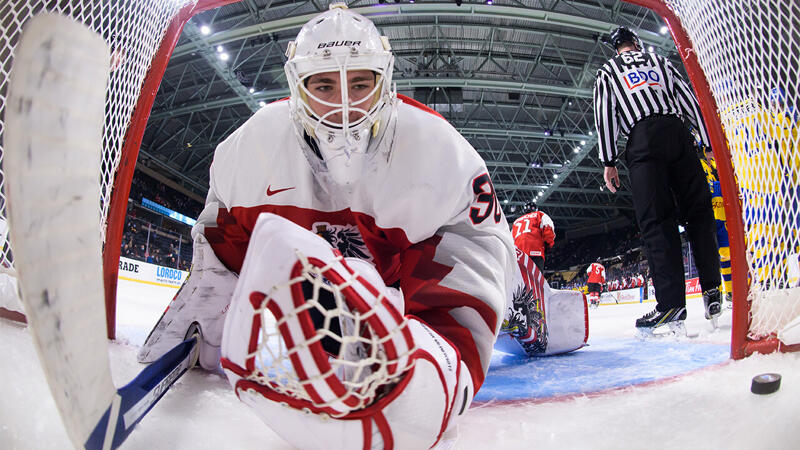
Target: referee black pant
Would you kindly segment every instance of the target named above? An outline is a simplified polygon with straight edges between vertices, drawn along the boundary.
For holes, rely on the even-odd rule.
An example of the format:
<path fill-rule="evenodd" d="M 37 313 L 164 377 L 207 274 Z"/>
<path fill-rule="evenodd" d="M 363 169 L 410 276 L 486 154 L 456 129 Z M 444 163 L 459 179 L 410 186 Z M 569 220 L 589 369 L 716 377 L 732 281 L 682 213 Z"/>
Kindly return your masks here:
<path fill-rule="evenodd" d="M 629 135 L 625 156 L 630 178 L 635 212 L 643 238 L 656 293 L 658 311 L 685 306 L 685 283 L 683 259 L 678 224 L 684 224 L 699 273 L 700 284 L 703 291 L 720 287 L 720 264 L 710 190 L 700 163 L 693 146 L 691 135 L 683 122 L 677 116 L 651 116 L 636 123 Z"/>

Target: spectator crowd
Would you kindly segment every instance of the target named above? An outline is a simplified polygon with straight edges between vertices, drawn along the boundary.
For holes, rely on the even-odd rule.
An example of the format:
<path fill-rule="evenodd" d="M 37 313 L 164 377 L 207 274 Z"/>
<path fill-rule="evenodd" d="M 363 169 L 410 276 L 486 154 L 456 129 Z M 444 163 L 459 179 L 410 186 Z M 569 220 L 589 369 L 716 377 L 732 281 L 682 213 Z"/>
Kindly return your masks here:
<path fill-rule="evenodd" d="M 203 208 L 203 204 L 157 181 L 136 171 L 132 181 L 130 194 L 129 198 L 141 204 L 142 198 L 146 198 L 170 209 L 192 218 L 198 217 Z"/>
<path fill-rule="evenodd" d="M 636 228 L 625 231 L 566 240 L 559 245 L 558 241 L 548 260 L 554 266 L 558 265 L 559 269 L 546 270 L 545 274 L 549 282 L 556 287 L 586 292 L 587 284 L 586 270 L 591 263 L 599 260 L 606 267 L 606 282 L 602 290 L 606 292 L 641 287 L 652 285 L 648 262 L 642 244 L 641 236 Z M 684 242 L 682 247 L 684 266 L 687 278 L 697 277 L 697 273 L 688 242 Z"/>
<path fill-rule="evenodd" d="M 169 218 L 141 206 L 141 198 L 147 198 L 163 206 L 192 218 L 196 218 L 202 210 L 203 205 L 181 193 L 174 190 L 153 179 L 136 172 L 131 188 L 121 247 L 121 256 L 166 267 L 189 271 L 191 264 L 192 253 L 191 226 Z"/>

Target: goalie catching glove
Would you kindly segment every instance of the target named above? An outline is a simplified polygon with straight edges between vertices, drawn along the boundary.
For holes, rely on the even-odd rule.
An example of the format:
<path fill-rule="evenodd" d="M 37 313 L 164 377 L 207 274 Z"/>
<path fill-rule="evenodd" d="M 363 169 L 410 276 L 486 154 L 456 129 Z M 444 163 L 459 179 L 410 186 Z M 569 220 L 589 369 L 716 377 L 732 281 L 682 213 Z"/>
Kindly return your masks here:
<path fill-rule="evenodd" d="M 403 297 L 399 291 L 386 287 L 371 263 L 353 258 L 344 258 L 323 239 L 283 218 L 269 214 L 261 214 L 255 227 L 226 320 L 222 342 L 222 367 L 240 399 L 254 409 L 261 419 L 285 439 L 299 448 L 427 448 L 435 445 L 454 422 L 454 418 L 467 410 L 474 392 L 469 371 L 452 345 L 420 320 L 403 314 Z"/>

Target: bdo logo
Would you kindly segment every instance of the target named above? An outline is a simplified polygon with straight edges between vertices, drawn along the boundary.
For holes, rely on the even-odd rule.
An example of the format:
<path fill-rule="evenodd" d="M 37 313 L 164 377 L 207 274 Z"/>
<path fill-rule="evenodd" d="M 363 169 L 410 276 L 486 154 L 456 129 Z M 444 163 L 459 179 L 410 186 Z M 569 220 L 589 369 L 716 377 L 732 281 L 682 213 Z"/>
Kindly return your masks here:
<path fill-rule="evenodd" d="M 651 86 L 660 86 L 660 74 L 654 68 L 646 71 L 640 70 L 636 70 L 630 71 L 625 74 L 625 79 L 629 89 L 633 89 L 640 86 L 647 84 Z"/>

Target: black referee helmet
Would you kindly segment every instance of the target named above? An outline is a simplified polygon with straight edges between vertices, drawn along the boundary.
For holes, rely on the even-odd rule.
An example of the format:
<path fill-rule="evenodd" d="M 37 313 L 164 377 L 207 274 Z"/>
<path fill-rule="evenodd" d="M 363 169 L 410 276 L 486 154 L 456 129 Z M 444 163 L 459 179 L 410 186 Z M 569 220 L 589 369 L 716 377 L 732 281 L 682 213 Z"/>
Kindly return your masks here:
<path fill-rule="evenodd" d="M 642 43 L 637 34 L 629 28 L 621 26 L 611 32 L 608 39 L 608 43 L 616 50 L 624 43 L 631 43 L 636 46 L 640 51 L 643 48 Z"/>

